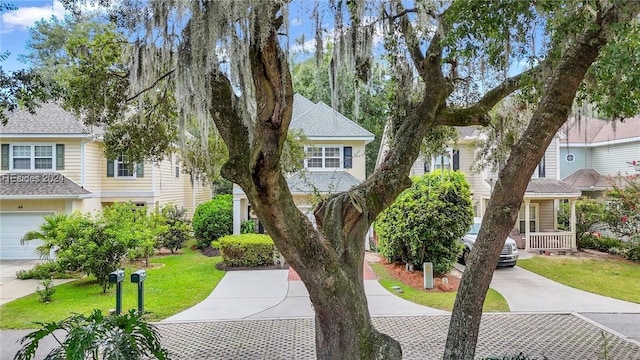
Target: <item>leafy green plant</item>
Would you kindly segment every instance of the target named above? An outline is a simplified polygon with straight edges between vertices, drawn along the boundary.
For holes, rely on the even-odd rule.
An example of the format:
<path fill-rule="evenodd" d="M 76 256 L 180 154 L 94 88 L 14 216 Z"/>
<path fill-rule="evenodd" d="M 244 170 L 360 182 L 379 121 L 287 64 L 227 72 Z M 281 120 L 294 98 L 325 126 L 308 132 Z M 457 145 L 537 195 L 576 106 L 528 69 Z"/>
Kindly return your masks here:
<path fill-rule="evenodd" d="M 602 201 L 586 197 L 576 200 L 575 208 L 576 216 L 576 239 L 578 248 L 596 248 L 594 242 L 596 239 L 596 233 L 603 229 L 609 217 L 606 204 Z M 558 213 L 558 224 L 561 229 L 569 230 L 570 224 L 571 207 L 569 203 L 564 203 L 560 205 Z"/>
<path fill-rule="evenodd" d="M 469 186 L 461 173 L 448 171 L 443 172 L 437 171 L 414 179 L 411 187 L 403 192 L 391 206 L 380 214 L 374 226 L 378 235 L 380 253 L 390 261 L 401 261 L 412 264 L 419 269 L 426 260 L 434 264 L 434 274 L 439 275 L 449 273 L 462 249 L 459 239 L 468 231 L 473 219 L 473 214 Z"/>
<path fill-rule="evenodd" d="M 36 264 L 33 268 L 26 270 L 20 270 L 16 272 L 16 278 L 23 280 L 31 279 L 54 278 L 60 279 L 63 278 L 73 278 L 73 276 L 62 271 L 59 266 L 57 262 L 53 261 L 43 262 L 45 263 Z"/>
<path fill-rule="evenodd" d="M 608 224 L 611 230 L 615 233 L 618 238 L 624 239 L 630 242 L 640 242 L 640 177 L 636 175 L 629 175 L 624 180 L 625 182 L 624 187 L 612 181 L 612 189 L 607 191 L 605 195 L 610 204 L 609 209 L 610 214 Z M 634 161 L 632 166 L 636 167 L 638 163 Z"/>
<path fill-rule="evenodd" d="M 169 358 L 167 350 L 163 349 L 160 343 L 160 337 L 155 327 L 142 319 L 143 313 L 133 310 L 126 314 L 104 316 L 101 311 L 96 309 L 87 317 L 78 313 L 58 322 L 44 323 L 36 323 L 42 327 L 19 340 L 22 347 L 15 356 L 14 360 L 29 360 L 34 358 L 38 347 L 41 340 L 50 335 L 58 342 L 59 346 L 51 351 L 46 358 L 51 359 L 71 359 L 116 360 L 125 359 L 132 360 L 152 358 L 162 360 Z M 54 332 L 58 330 L 62 330 L 68 334 L 63 341 Z"/>
<path fill-rule="evenodd" d="M 68 219 L 69 215 L 62 213 L 50 215 L 44 217 L 45 222 L 40 225 L 40 229 L 37 231 L 31 231 L 26 233 L 21 240 L 21 242 L 26 242 L 34 240 L 40 240 L 44 243 L 36 247 L 35 251 L 37 252 L 41 259 L 50 259 L 51 255 L 51 252 L 57 244 L 59 229 L 60 225 Z"/>
<path fill-rule="evenodd" d="M 252 220 L 246 220 L 241 223 L 241 231 L 240 229 L 241 234 L 248 234 L 255 233 L 255 222 Z"/>
<path fill-rule="evenodd" d="M 635 243 L 635 244 L 628 248 L 623 251 L 624 256 L 629 260 L 640 262 L 640 243 Z"/>
<path fill-rule="evenodd" d="M 222 256 L 225 263 L 232 266 L 259 266 L 273 263 L 273 256 L 275 247 L 273 241 L 269 236 L 260 234 L 243 234 L 239 235 L 231 235 L 220 238 L 219 243 Z"/>
<path fill-rule="evenodd" d="M 595 249 L 603 252 L 607 252 L 612 248 L 620 248 L 624 246 L 622 242 L 619 240 L 614 238 L 606 237 L 596 237 L 594 243 Z"/>
<path fill-rule="evenodd" d="M 55 293 L 55 289 L 53 286 L 53 280 L 50 278 L 43 278 L 40 285 L 36 290 L 36 291 L 40 298 L 40 301 L 45 303 L 49 303 L 52 299 L 53 294 Z"/>
<path fill-rule="evenodd" d="M 168 204 L 159 211 L 154 214 L 154 218 L 160 218 L 162 223 L 164 224 L 164 228 L 157 234 L 158 240 L 156 245 L 158 248 L 163 247 L 170 250 L 172 254 L 184 247 L 185 242 L 191 238 L 191 228 L 186 219 L 186 209 L 180 208 L 173 204 Z"/>
<path fill-rule="evenodd" d="M 213 241 L 230 234 L 233 232 L 233 220 L 232 195 L 220 195 L 207 202 L 200 204 L 195 211 L 192 223 L 194 234 L 196 238 L 198 248 L 205 248 Z"/>

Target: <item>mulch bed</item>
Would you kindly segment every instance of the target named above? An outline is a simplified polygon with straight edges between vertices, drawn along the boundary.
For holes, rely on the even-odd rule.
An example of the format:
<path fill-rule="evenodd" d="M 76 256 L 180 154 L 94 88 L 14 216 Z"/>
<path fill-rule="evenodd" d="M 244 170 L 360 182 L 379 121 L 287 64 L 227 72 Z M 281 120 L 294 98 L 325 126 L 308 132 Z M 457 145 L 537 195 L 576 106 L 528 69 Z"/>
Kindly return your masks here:
<path fill-rule="evenodd" d="M 213 257 L 221 255 L 219 249 L 215 249 L 211 247 L 207 247 L 203 249 L 202 248 L 201 253 L 204 255 L 208 257 Z"/>

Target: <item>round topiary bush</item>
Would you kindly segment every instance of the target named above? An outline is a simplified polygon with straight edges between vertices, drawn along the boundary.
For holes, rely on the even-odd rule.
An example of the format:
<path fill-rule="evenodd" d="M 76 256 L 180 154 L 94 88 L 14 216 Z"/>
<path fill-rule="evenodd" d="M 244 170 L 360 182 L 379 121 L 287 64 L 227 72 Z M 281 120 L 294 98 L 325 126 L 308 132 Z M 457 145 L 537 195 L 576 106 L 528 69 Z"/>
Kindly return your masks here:
<path fill-rule="evenodd" d="M 200 204 L 196 209 L 192 222 L 193 229 L 197 242 L 197 246 L 201 249 L 209 246 L 212 241 L 217 240 L 221 237 L 231 234 L 233 231 L 233 214 L 232 195 L 219 195 L 207 202 Z"/>
<path fill-rule="evenodd" d="M 443 275 L 450 271 L 462 250 L 460 239 L 469 229 L 473 221 L 473 212 L 469 187 L 462 173 L 447 171 L 443 172 L 437 171 L 412 180 L 414 184 L 402 193 L 391 206 L 379 215 L 374 225 L 378 236 L 380 253 L 390 261 L 400 261 L 412 264 L 417 268 L 421 268 L 424 262 L 432 262 L 434 274 Z"/>

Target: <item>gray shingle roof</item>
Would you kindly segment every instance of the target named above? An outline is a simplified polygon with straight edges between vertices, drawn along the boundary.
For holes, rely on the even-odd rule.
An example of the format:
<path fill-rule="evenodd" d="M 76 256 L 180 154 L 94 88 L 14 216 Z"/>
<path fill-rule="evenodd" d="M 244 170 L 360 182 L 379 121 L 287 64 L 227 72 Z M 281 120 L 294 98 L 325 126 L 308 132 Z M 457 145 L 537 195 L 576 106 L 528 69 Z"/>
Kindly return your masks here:
<path fill-rule="evenodd" d="M 59 173 L 5 173 L 0 176 L 0 197 L 5 196 L 46 196 L 54 199 L 57 195 L 61 198 L 70 197 L 76 197 L 82 195 L 92 194 Z"/>
<path fill-rule="evenodd" d="M 295 94 L 292 117 L 290 128 L 295 129 L 300 129 L 308 138 L 321 137 L 352 138 L 359 138 L 370 141 L 374 138 L 373 134 L 324 103 L 320 101 L 316 104 L 305 98 L 299 94 Z"/>
<path fill-rule="evenodd" d="M 0 126 L 0 134 L 88 134 L 91 132 L 73 114 L 65 110 L 60 106 L 54 103 L 46 103 L 36 109 L 36 114 L 32 114 L 27 111 L 22 109 L 7 113 L 8 117 L 8 122 L 6 126 Z"/>
<path fill-rule="evenodd" d="M 299 193 L 310 194 L 314 192 L 314 189 L 321 193 L 335 193 L 347 191 L 361 182 L 347 172 L 342 171 L 330 172 L 308 172 L 299 172 L 291 176 L 287 181 L 289 187 L 292 193 Z"/>
<path fill-rule="evenodd" d="M 577 189 L 567 183 L 560 180 L 541 178 L 536 179 L 531 179 L 527 187 L 525 195 L 545 195 L 560 194 L 570 196 L 580 196 L 581 192 Z"/>
<path fill-rule="evenodd" d="M 616 183 L 618 186 L 625 187 L 626 184 L 621 176 L 615 176 L 611 177 L 607 176 L 603 176 L 594 169 L 580 169 L 563 179 L 562 181 L 580 190 L 587 191 L 597 191 L 606 190 L 612 188 L 612 183 Z"/>

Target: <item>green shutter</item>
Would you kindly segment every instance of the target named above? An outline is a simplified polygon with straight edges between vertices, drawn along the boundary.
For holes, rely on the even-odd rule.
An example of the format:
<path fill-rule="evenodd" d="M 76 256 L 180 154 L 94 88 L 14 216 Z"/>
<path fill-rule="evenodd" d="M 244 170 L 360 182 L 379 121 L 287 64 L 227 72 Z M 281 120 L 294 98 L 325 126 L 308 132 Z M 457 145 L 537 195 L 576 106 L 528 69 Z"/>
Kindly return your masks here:
<path fill-rule="evenodd" d="M 1 170 L 9 170 L 9 144 L 1 144 Z"/>
<path fill-rule="evenodd" d="M 144 165 L 143 163 L 140 163 L 136 164 L 136 178 L 137 176 L 139 178 L 144 177 Z"/>
<path fill-rule="evenodd" d="M 59 170 L 64 170 L 64 166 L 65 166 L 64 162 L 65 156 L 65 145 L 63 144 L 56 144 L 56 169 Z"/>
<path fill-rule="evenodd" d="M 107 172 L 106 176 L 109 177 L 114 177 L 114 161 L 112 160 L 107 160 Z"/>

